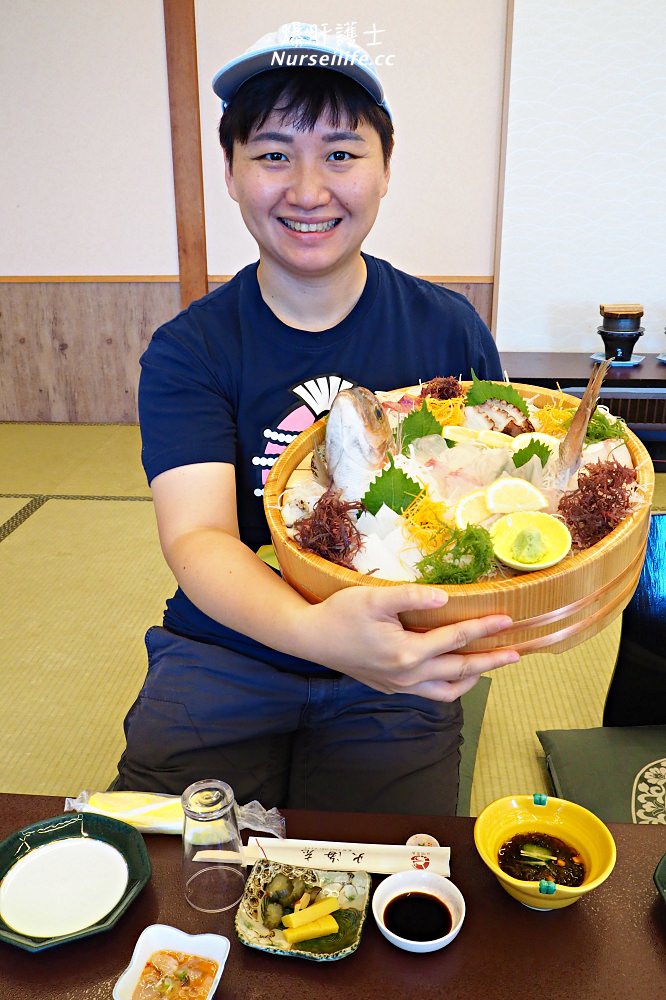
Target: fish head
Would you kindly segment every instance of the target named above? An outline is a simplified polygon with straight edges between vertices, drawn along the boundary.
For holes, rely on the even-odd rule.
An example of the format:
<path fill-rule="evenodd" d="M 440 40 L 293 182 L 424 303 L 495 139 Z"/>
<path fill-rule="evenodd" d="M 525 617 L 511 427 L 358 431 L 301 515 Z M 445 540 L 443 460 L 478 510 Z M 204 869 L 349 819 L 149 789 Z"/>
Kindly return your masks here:
<path fill-rule="evenodd" d="M 367 388 L 356 386 L 338 393 L 331 406 L 326 425 L 326 461 L 329 473 L 335 486 L 344 489 L 345 484 L 339 480 L 348 466 L 356 467 L 360 471 L 374 472 L 382 468 L 386 462 L 388 454 L 394 450 L 392 431 L 386 414 L 378 398 Z"/>

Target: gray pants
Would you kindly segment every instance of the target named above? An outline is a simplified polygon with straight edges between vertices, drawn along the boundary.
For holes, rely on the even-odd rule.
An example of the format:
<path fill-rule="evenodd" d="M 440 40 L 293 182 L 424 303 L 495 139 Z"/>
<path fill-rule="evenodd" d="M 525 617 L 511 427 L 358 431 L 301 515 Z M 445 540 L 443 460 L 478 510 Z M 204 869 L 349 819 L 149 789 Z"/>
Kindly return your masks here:
<path fill-rule="evenodd" d="M 444 704 L 409 695 L 384 695 L 346 676 L 309 677 L 283 671 L 230 650 L 181 637 L 155 626 L 146 635 L 149 665 L 143 688 L 125 720 L 127 746 L 119 764 L 119 778 L 114 787 L 180 794 L 192 781 L 213 776 L 229 782 L 240 804 L 255 798 L 265 806 L 363 812 L 385 812 L 443 815 L 456 814 L 462 719 L 460 703 Z"/>

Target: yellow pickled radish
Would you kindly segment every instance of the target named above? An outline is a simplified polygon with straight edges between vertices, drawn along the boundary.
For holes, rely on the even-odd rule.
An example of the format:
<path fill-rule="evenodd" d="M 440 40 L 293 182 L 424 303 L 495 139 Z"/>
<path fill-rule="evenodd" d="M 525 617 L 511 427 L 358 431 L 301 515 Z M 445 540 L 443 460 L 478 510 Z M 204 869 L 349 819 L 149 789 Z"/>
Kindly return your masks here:
<path fill-rule="evenodd" d="M 529 481 L 513 477 L 501 477 L 489 485 L 486 490 L 486 502 L 490 513 L 512 513 L 518 511 L 533 511 L 542 510 L 548 506 L 548 501 L 542 492 Z"/>
<path fill-rule="evenodd" d="M 307 941 L 331 934 L 336 934 L 340 928 L 332 915 L 325 915 L 305 925 L 293 928 L 285 928 L 283 932 L 285 939 L 291 944 Z"/>
<path fill-rule="evenodd" d="M 455 506 L 454 513 L 455 524 L 459 528 L 463 529 L 470 524 L 479 524 L 491 516 L 486 500 L 486 490 L 477 490 L 462 497 Z"/>
<path fill-rule="evenodd" d="M 282 917 L 282 922 L 286 927 L 293 928 L 307 924 L 340 908 L 340 904 L 337 896 L 330 896 L 316 902 L 305 908 L 286 915 Z"/>

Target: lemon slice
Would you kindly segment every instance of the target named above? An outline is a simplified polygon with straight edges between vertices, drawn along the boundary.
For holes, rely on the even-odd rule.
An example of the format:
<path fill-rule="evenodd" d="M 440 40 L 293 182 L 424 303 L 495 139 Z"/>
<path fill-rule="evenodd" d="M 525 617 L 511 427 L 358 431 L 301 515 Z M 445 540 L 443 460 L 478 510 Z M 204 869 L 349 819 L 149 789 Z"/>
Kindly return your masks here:
<path fill-rule="evenodd" d="M 572 543 L 571 534 L 564 523 L 551 515 L 536 511 L 520 511 L 500 517 L 490 529 L 495 555 L 504 563 L 512 568 L 525 571 L 534 571 L 548 568 L 558 563 L 569 553 Z M 538 559 L 527 563 L 520 558 L 520 552 L 525 550 L 520 547 L 520 537 L 530 533 L 537 535 L 540 547 L 533 550 L 540 553 Z M 531 560 L 532 553 L 527 554 Z"/>
<path fill-rule="evenodd" d="M 491 515 L 486 502 L 486 490 L 477 490 L 462 497 L 458 502 L 454 510 L 454 518 L 457 527 L 463 529 L 470 524 L 478 524 L 490 517 Z"/>
<path fill-rule="evenodd" d="M 478 440 L 482 443 L 490 447 L 496 448 L 498 447 L 513 448 L 513 444 L 514 438 L 507 434 L 492 430 L 480 430 L 478 433 Z"/>
<path fill-rule="evenodd" d="M 490 513 L 512 513 L 518 511 L 531 511 L 540 510 L 548 506 L 548 501 L 541 491 L 529 481 L 513 477 L 501 477 L 488 486 L 486 492 L 486 502 Z"/>
<path fill-rule="evenodd" d="M 454 425 L 447 425 L 443 427 L 442 436 L 446 439 L 456 442 L 463 442 L 478 441 L 481 431 L 469 427 Z"/>

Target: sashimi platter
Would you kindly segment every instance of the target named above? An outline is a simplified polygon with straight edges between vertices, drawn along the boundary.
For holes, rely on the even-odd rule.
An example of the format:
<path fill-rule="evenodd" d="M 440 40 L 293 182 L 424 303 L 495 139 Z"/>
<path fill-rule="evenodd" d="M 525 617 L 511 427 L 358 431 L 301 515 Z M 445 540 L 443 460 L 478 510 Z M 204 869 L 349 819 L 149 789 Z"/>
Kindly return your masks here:
<path fill-rule="evenodd" d="M 328 415 L 296 438 L 274 464 L 266 484 L 263 502 L 282 576 L 311 602 L 321 601 L 339 589 L 355 585 L 388 586 L 411 581 L 444 587 L 449 599 L 441 609 L 401 614 L 404 626 L 418 631 L 491 613 L 509 613 L 515 624 L 501 636 L 503 644 L 525 652 L 542 648 L 554 653 L 568 649 L 597 632 L 623 610 L 636 588 L 644 556 L 655 475 L 648 452 L 622 420 L 597 403 L 608 363 L 595 369 L 581 400 L 561 392 L 516 383 L 436 377 L 417 386 L 375 393 L 359 385 L 337 394 Z M 490 648 L 498 638 L 477 639 L 468 649 Z"/>

